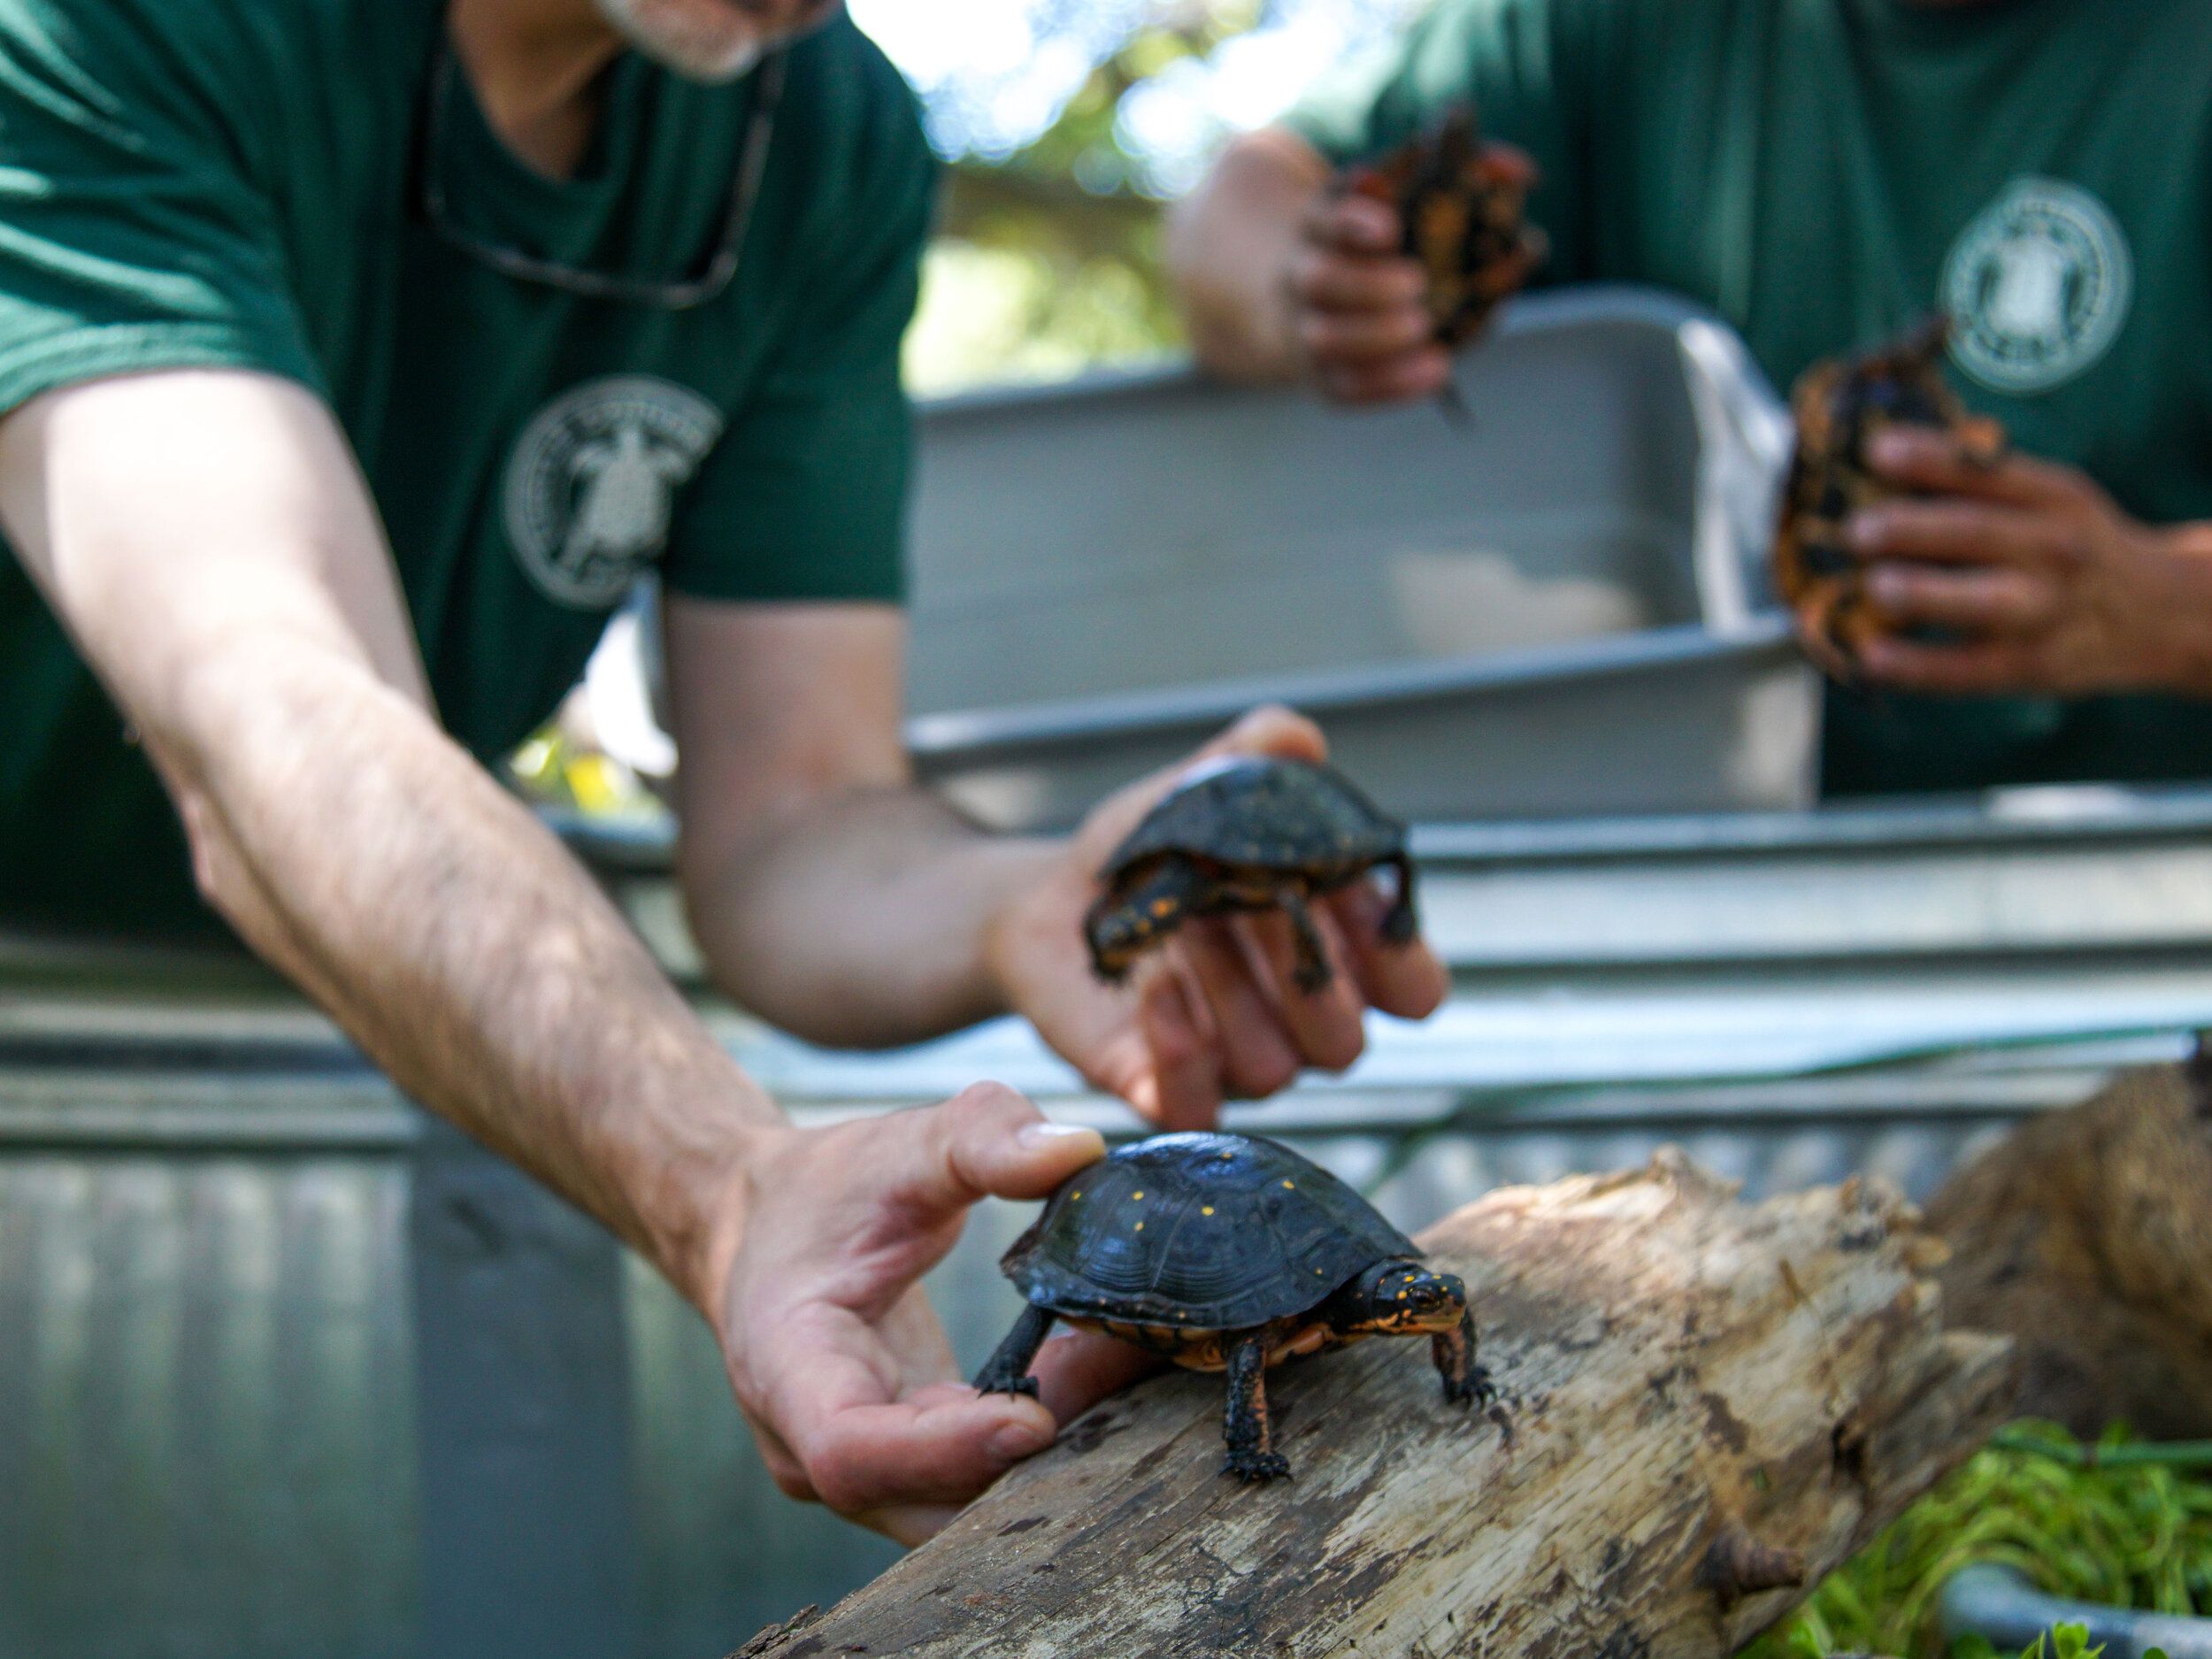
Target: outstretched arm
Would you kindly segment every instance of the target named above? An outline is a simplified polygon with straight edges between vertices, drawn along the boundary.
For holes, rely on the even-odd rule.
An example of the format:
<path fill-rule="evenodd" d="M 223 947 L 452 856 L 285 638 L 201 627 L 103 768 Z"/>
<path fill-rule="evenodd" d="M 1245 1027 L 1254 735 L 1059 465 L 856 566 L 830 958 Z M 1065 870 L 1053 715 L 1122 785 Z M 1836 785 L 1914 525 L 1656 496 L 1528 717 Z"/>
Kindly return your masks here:
<path fill-rule="evenodd" d="M 1448 383 L 1451 365 L 1423 304 L 1424 276 L 1418 265 L 1400 253 L 1402 227 L 1393 208 L 1371 197 L 1331 193 L 1329 165 L 1307 142 L 1285 128 L 1271 127 L 1232 142 L 1198 189 L 1171 211 L 1168 258 L 1194 350 L 1202 365 L 1228 379 L 1250 381 L 1307 380 L 1333 399 L 1351 404 L 1433 396 Z"/>
<path fill-rule="evenodd" d="M 738 1395 L 781 1483 L 910 1539 L 1053 1433 L 1052 1412 L 1077 1410 L 1115 1379 L 1078 1345 L 1056 1345 L 1041 1366 L 1045 1403 L 967 1389 L 915 1281 L 953 1243 L 967 1205 L 986 1193 L 1034 1198 L 1103 1150 L 1092 1133 L 1056 1131 L 1007 1090 L 978 1090 L 948 1105 L 835 1130 L 795 1131 L 710 1039 L 580 866 L 435 724 L 390 557 L 342 437 L 321 403 L 288 380 L 226 370 L 119 377 L 42 396 L 0 421 L 0 524 L 142 740 L 185 820 L 203 890 L 253 946 L 313 995 L 408 1093 L 556 1187 L 643 1252 L 703 1310 L 719 1335 Z"/>
<path fill-rule="evenodd" d="M 1002 1011 L 1019 1012 L 1098 1087 L 1121 1095 L 1154 1121 L 1179 1127 L 1211 1123 L 1224 1098 L 1271 1094 L 1305 1064 L 1343 1067 L 1358 1056 L 1366 1007 L 1419 1018 L 1442 1000 L 1447 976 L 1425 945 L 1383 937 L 1386 899 L 1362 883 L 1313 908 L 1318 940 L 1340 972 L 1318 992 L 1298 987 L 1298 943 L 1282 914 L 1188 923 L 1122 987 L 1094 979 L 1080 933 L 1099 866 L 1180 768 L 1142 780 L 1104 803 L 1070 841 L 988 836 L 910 784 L 900 736 L 904 623 L 891 607 L 846 603 L 743 604 L 673 598 L 668 602 L 667 650 L 680 765 L 680 873 L 695 933 L 718 980 L 743 1004 L 811 1041 L 856 1047 L 911 1042 Z M 1325 748 L 1316 727 L 1285 710 L 1259 710 L 1201 753 L 1233 749 L 1319 758 Z"/>

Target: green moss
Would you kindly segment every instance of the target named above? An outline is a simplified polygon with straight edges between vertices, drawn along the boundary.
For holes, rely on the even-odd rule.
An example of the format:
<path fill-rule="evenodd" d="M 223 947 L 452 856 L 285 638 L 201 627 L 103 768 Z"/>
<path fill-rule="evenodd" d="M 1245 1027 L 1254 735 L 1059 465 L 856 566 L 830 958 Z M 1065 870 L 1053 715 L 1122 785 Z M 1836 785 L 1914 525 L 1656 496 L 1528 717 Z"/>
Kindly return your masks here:
<path fill-rule="evenodd" d="M 1935 1619 L 1935 1598 L 1952 1572 L 1972 1562 L 1993 1562 L 2017 1568 L 2041 1590 L 2074 1598 L 2177 1614 L 2212 1615 L 2212 1447 L 2147 1447 L 2116 1429 L 2096 1446 L 2085 1447 L 2053 1425 L 2024 1424 L 2004 1432 L 1822 1583 L 1799 1613 L 1744 1650 L 1744 1659 L 1824 1659 L 1832 1653 L 1860 1651 L 1918 1659 L 1987 1659 L 1987 1643 L 1962 1643 L 1947 1656 Z M 2056 1659 L 2091 1659 L 2079 1642 L 2061 1641 Z"/>

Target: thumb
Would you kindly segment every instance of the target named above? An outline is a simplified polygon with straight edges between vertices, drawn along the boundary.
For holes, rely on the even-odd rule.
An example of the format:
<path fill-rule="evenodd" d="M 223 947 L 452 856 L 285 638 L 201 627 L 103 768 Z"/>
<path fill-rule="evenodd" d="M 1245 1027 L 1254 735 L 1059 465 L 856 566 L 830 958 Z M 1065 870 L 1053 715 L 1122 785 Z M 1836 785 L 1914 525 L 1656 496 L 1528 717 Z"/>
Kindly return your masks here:
<path fill-rule="evenodd" d="M 1105 1156 L 1104 1139 L 1095 1129 L 1051 1123 L 1025 1095 L 997 1083 L 979 1083 L 941 1105 L 907 1114 L 921 1140 L 906 1183 L 910 1195 L 932 1208 L 946 1210 L 968 1207 L 987 1195 L 1022 1201 L 1047 1196 L 1074 1173 Z"/>
<path fill-rule="evenodd" d="M 1318 763 L 1327 759 L 1328 743 L 1319 726 L 1309 718 L 1280 704 L 1263 704 L 1252 709 L 1201 748 L 1193 758 L 1201 761 L 1226 756 L 1256 755 Z"/>

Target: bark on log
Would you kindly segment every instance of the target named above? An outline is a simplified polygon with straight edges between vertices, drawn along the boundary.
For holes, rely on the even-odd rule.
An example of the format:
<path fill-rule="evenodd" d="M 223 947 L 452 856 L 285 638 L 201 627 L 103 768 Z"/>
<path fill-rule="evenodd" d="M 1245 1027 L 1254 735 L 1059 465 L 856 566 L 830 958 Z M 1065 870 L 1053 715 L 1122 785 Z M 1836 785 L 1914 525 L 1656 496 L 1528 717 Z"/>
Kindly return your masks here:
<path fill-rule="evenodd" d="M 1886 1188 L 1854 1184 L 1745 1207 L 1724 1183 L 1663 1153 L 1647 1171 L 1494 1193 L 1423 1235 L 1434 1260 L 1467 1279 L 1484 1331 L 1484 1356 L 1507 1397 L 1502 1421 L 1444 1405 L 1423 1344 L 1379 1340 L 1270 1373 L 1278 1446 L 1292 1458 L 1294 1479 L 1253 1489 L 1220 1476 L 1220 1379 L 1171 1373 L 1099 1407 L 972 1506 L 948 1531 L 827 1613 L 764 1632 L 747 1651 L 780 1659 L 852 1655 L 1087 1656 L 1555 1655 L 1580 1659 L 1719 1659 L 1779 1616 L 1815 1581 L 1972 1448 L 2003 1415 L 2013 1372 L 2003 1340 L 1944 1329 L 1930 1268 L 1941 1249 Z"/>
<path fill-rule="evenodd" d="M 1929 1205 L 1928 1225 L 1949 1242 L 1954 1256 L 1941 1274 L 1953 1321 L 2015 1335 L 2023 1357 L 2022 1412 L 2059 1420 L 2087 1437 L 2117 1418 L 2157 1439 L 2212 1436 L 2212 1122 L 2202 1058 L 2193 1067 L 2154 1067 L 2127 1073 L 2087 1103 L 2033 1119 L 1953 1178 Z"/>

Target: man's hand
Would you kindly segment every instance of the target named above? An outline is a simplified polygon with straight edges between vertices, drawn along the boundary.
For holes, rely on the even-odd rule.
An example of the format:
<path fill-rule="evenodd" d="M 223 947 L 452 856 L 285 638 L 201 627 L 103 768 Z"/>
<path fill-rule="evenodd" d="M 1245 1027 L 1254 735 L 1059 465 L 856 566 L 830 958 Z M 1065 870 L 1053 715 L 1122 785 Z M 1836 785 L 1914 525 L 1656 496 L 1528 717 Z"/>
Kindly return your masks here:
<path fill-rule="evenodd" d="M 1287 918 L 1277 913 L 1190 920 L 1140 965 L 1128 986 L 1106 986 L 1093 974 L 1082 938 L 1082 916 L 1097 894 L 1096 874 L 1116 846 L 1191 765 L 1222 753 L 1267 754 L 1319 762 L 1326 754 L 1319 729 L 1289 710 L 1267 707 L 1247 717 L 1187 761 L 1130 787 L 1103 803 L 1038 879 L 1018 892 L 990 928 L 986 950 L 1007 1002 L 1095 1085 L 1123 1096 L 1150 1121 L 1171 1129 L 1210 1125 L 1225 1099 L 1263 1096 L 1285 1087 L 1304 1065 L 1341 1070 L 1363 1048 L 1363 1013 L 1370 1006 L 1405 1018 L 1425 1018 L 1448 991 L 1447 970 L 1422 941 L 1392 945 L 1379 937 L 1386 898 L 1370 882 L 1358 882 L 1312 907 L 1334 971 L 1328 987 L 1310 995 L 1294 984 L 1295 949 Z"/>
<path fill-rule="evenodd" d="M 1418 264 L 1401 252 L 1402 228 L 1398 212 L 1389 204 L 1365 196 L 1324 190 L 1308 206 L 1282 275 L 1292 344 L 1305 375 L 1325 396 L 1348 405 L 1405 401 L 1436 396 L 1450 380 L 1451 361 L 1425 304 L 1425 276 Z"/>
<path fill-rule="evenodd" d="M 1864 564 L 1868 600 L 1889 626 L 1859 654 L 1867 680 L 1902 689 L 1949 693 L 2033 692 L 2071 695 L 2150 689 L 2212 695 L 2212 535 L 2205 526 L 2147 526 L 2124 515 L 2100 487 L 2076 468 L 2019 455 L 1978 465 L 1947 434 L 1892 426 L 1876 436 L 1868 458 L 1874 471 L 1918 498 L 1887 501 L 1855 512 L 1846 531 L 1851 549 Z M 1909 638 L 1912 631 L 1940 631 L 1942 638 Z"/>
<path fill-rule="evenodd" d="M 1035 1363 L 1042 1400 L 978 1393 L 960 1379 L 944 1335 L 917 1281 L 956 1240 L 968 1207 L 986 1195 L 1038 1200 L 1105 1151 L 1095 1131 L 1052 1125 L 1014 1091 L 985 1083 L 941 1105 L 816 1130 L 784 1129 L 767 1141 L 745 1168 L 741 1231 L 711 1302 L 734 1390 L 780 1487 L 912 1544 L 928 1536 L 1011 1464 L 1051 1443 L 1057 1425 L 1152 1366 L 1146 1355 L 1103 1338 L 1072 1333 L 1048 1342 Z"/>

